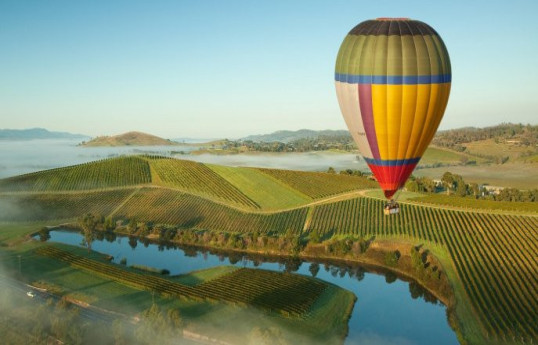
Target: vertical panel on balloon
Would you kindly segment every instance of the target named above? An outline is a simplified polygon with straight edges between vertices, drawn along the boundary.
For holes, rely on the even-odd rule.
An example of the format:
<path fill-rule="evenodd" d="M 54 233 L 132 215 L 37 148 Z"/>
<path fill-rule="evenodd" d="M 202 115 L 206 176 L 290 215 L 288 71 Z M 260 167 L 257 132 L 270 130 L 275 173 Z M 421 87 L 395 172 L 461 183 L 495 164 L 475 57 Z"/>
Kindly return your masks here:
<path fill-rule="evenodd" d="M 422 134 L 425 122 L 427 117 L 429 105 L 430 100 L 431 84 L 419 84 L 416 87 L 417 96 L 416 94 L 416 107 L 410 136 L 406 151 L 405 158 L 413 158 L 418 157 L 419 148 L 418 148 Z"/>
<path fill-rule="evenodd" d="M 428 109 L 424 126 L 421 132 L 419 143 L 414 153 L 415 157 L 421 157 L 429 144 L 429 140 L 433 137 L 441 120 L 444 109 L 447 101 L 450 88 L 450 83 L 444 83 L 442 84 L 431 84 L 431 89 Z"/>
<path fill-rule="evenodd" d="M 404 159 L 415 158 L 415 157 L 408 156 L 408 148 L 410 145 L 412 132 L 415 121 L 415 117 L 419 111 L 417 106 L 418 104 L 418 91 L 419 85 L 414 84 L 412 85 L 402 85 L 402 102 L 399 137 L 398 150 L 396 159 L 400 160 Z"/>
<path fill-rule="evenodd" d="M 420 139 L 423 141 L 420 144 L 422 150 L 420 154 L 421 157 L 426 149 L 433 138 L 439 126 L 446 108 L 450 92 L 451 83 L 443 83 L 441 84 L 431 84 L 438 86 L 438 99 L 435 108 L 432 113 L 433 118 L 431 120 L 424 137 Z"/>
<path fill-rule="evenodd" d="M 340 82 L 336 81 L 335 84 L 340 108 L 347 126 L 361 154 L 367 158 L 374 158 L 371 148 L 369 144 L 364 126 L 359 103 L 359 98 L 358 85 Z"/>
<path fill-rule="evenodd" d="M 374 159 L 380 159 L 379 149 L 378 146 L 373 116 L 371 84 L 358 84 L 358 90 L 359 102 L 363 126 L 369 145 L 372 154 Z"/>
<path fill-rule="evenodd" d="M 372 99 L 373 117 L 375 126 L 375 130 L 378 147 L 379 149 L 380 159 L 384 160 L 388 160 L 389 155 L 387 141 L 387 123 L 386 125 L 387 118 L 386 113 L 387 115 L 387 90 L 386 85 L 373 84 L 371 87 L 372 89 Z"/>

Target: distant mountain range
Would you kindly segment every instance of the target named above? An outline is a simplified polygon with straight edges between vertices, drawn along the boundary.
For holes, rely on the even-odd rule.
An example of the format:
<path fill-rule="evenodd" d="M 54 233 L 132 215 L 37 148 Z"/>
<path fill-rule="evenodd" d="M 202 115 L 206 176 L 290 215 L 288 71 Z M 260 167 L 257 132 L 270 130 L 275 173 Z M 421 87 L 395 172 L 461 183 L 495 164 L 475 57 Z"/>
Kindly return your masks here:
<path fill-rule="evenodd" d="M 34 128 L 30 129 L 24 129 L 20 130 L 14 129 L 0 129 L 0 140 L 23 140 L 46 139 L 80 139 L 89 138 L 89 136 L 84 135 L 80 134 L 76 134 L 65 132 L 61 132 L 49 131 L 43 128 Z"/>
<path fill-rule="evenodd" d="M 315 138 L 325 136 L 350 136 L 348 130 L 317 130 L 302 129 L 297 131 L 283 130 L 277 131 L 270 134 L 258 135 L 251 135 L 240 139 L 243 140 L 248 140 L 256 142 L 277 142 L 288 143 L 296 140 L 308 138 Z"/>
<path fill-rule="evenodd" d="M 122 134 L 113 136 L 100 136 L 86 142 L 82 142 L 79 146 L 156 146 L 175 145 L 179 145 L 179 143 L 166 139 L 161 138 L 150 134 L 139 132 L 133 131 Z"/>

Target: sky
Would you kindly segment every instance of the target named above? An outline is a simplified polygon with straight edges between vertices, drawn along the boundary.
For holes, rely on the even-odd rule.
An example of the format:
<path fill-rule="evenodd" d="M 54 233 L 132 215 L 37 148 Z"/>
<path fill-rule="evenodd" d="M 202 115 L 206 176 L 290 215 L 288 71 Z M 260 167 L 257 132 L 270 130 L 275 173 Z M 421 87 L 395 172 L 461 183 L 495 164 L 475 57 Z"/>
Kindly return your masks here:
<path fill-rule="evenodd" d="M 142 131 L 168 138 L 234 138 L 286 129 L 346 129 L 334 90 L 334 65 L 339 46 L 349 30 L 362 21 L 379 17 L 408 17 L 426 22 L 441 35 L 449 51 L 452 67 L 452 91 L 440 129 L 468 126 L 487 126 L 505 122 L 538 124 L 538 19 L 538 1 L 362 1 L 297 1 L 275 0 L 260 1 L 216 0 L 136 1 L 0 0 L 0 128 L 19 129 L 37 127 L 90 135 L 113 135 L 132 130 Z"/>

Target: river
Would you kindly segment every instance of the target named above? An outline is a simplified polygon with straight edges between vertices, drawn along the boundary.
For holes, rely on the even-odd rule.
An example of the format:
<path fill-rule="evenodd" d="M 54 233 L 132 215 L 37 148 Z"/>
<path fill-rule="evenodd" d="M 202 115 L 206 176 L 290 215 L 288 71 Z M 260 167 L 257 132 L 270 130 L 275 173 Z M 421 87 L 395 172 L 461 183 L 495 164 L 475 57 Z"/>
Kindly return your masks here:
<path fill-rule="evenodd" d="M 431 344 L 444 345 L 458 344 L 455 334 L 447 324 L 445 306 L 440 303 L 419 295 L 421 291 L 416 285 L 399 279 L 394 276 L 371 272 L 360 266 L 351 267 L 325 263 L 321 263 L 316 277 L 352 291 L 358 298 L 349 323 L 349 333 L 344 344 L 415 345 L 427 345 Z M 275 259 L 263 262 L 241 254 L 214 254 L 196 249 L 173 246 L 165 246 L 147 242 L 143 243 L 133 238 L 118 236 L 113 241 L 95 240 L 92 244 L 92 249 L 98 252 L 111 255 L 114 263 L 119 263 L 124 257 L 129 265 L 138 264 L 168 270 L 174 275 L 221 265 L 233 265 L 278 271 L 291 270 L 298 274 L 311 275 L 309 268 L 312 262 L 304 261 L 293 267 Z M 82 246 L 82 237 L 81 233 L 64 230 L 55 230 L 50 232 L 50 241 L 73 245 Z"/>

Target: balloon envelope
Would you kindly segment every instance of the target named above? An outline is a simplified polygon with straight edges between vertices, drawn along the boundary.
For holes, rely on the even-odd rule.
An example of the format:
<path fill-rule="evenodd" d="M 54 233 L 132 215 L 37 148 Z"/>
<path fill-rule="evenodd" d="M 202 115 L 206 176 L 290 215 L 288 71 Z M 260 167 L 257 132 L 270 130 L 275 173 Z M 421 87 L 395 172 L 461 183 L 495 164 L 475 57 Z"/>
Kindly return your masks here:
<path fill-rule="evenodd" d="M 386 197 L 390 199 L 398 189 L 402 187 L 416 166 L 434 135 L 444 114 L 450 91 L 451 81 L 451 67 L 447 50 L 441 38 L 435 30 L 425 23 L 405 18 L 380 18 L 362 22 L 351 30 L 342 43 L 337 57 L 335 76 L 336 92 L 343 117 L 358 148 L 384 192 Z"/>

